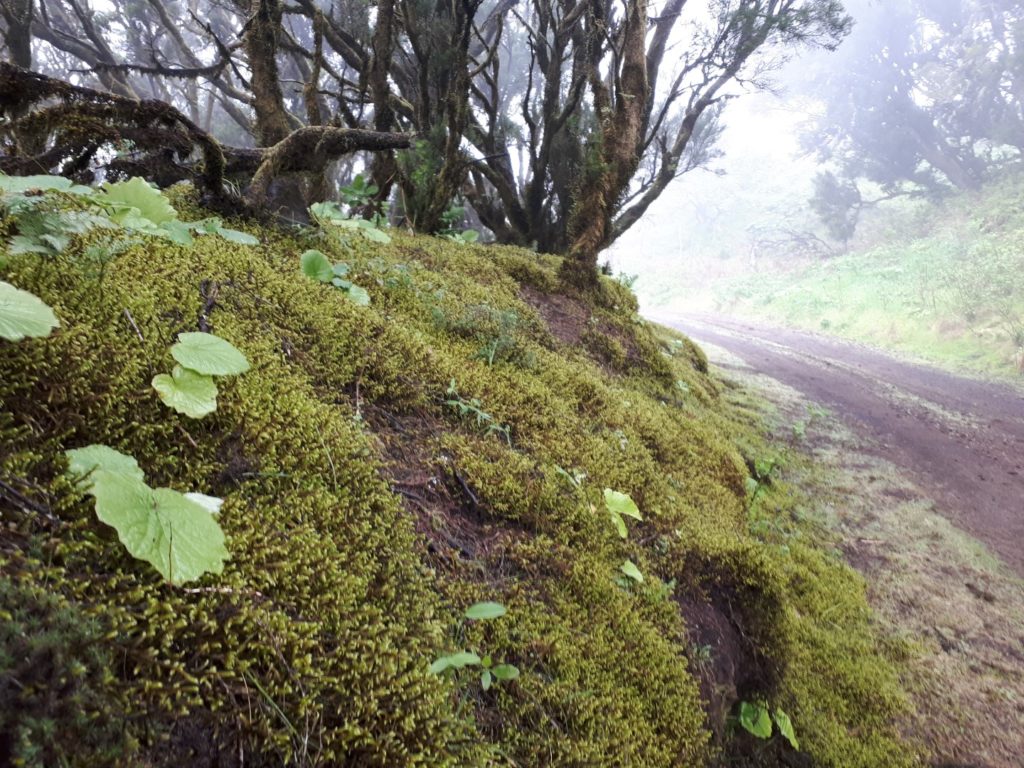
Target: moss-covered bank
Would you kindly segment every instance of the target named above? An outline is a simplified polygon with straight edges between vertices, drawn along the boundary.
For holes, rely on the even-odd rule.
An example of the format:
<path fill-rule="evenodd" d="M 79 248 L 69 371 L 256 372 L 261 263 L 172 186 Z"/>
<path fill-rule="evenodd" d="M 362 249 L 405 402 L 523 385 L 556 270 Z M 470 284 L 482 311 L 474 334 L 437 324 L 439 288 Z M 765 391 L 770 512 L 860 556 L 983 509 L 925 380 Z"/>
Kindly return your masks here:
<path fill-rule="evenodd" d="M 53 305 L 62 326 L 50 339 L 0 344 L 0 473 L 4 527 L 0 535 L 0 760 L 29 765 L 687 766 L 725 760 L 764 765 L 897 766 L 913 762 L 895 727 L 902 705 L 894 670 L 878 649 L 858 577 L 798 535 L 784 547 L 766 546 L 749 532 L 748 467 L 765 448 L 742 413 L 725 407 L 701 353 L 691 343 L 641 322 L 629 291 L 609 281 L 599 308 L 554 294 L 557 260 L 525 252 L 396 235 L 390 245 L 317 241 L 315 231 L 262 231 L 258 248 L 206 238 L 187 248 L 154 239 L 125 251 L 99 275 L 79 265 L 74 247 L 56 262 L 17 256 L 0 275 Z M 152 484 L 221 496 L 231 559 L 223 574 L 177 589 L 127 554 L 64 475 L 63 450 L 101 442 L 136 457 Z M 148 382 L 170 365 L 169 348 L 180 331 L 197 330 L 200 319 L 247 354 L 253 370 L 223 383 L 217 412 L 198 422 L 163 407 Z M 733 736 L 730 715 L 738 699 L 764 699 L 791 714 L 803 752 Z M 485 692 L 471 676 L 454 683 L 427 673 L 437 655 L 464 647 L 517 665 L 522 677 Z M 313 245 L 352 265 L 351 278 L 371 292 L 371 307 L 355 306 L 343 293 L 299 275 L 298 254 Z M 645 517 L 620 540 L 601 502 L 604 487 L 630 493 Z M 498 600 L 510 609 L 503 620 L 465 625 L 457 617 L 475 600 Z M 507 435 L 446 404 L 453 381 L 459 396 L 507 428 Z M 643 584 L 622 579 L 619 568 L 627 557 L 646 575 Z"/>

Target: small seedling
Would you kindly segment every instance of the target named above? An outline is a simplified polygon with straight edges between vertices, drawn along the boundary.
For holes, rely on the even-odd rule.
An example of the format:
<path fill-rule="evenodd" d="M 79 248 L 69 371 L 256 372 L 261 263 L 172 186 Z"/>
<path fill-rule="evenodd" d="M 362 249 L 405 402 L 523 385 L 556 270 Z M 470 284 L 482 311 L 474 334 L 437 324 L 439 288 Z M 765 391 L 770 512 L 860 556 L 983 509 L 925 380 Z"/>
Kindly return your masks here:
<path fill-rule="evenodd" d="M 378 215 L 372 220 L 351 216 L 342 210 L 337 203 L 329 201 L 314 204 L 309 207 L 310 214 L 315 221 L 325 232 L 336 235 L 338 230 L 343 230 L 349 233 L 357 233 L 367 240 L 385 245 L 391 242 L 391 238 L 382 228 L 384 221 L 382 216 Z M 347 244 L 347 240 L 342 236 L 343 244 Z"/>
<path fill-rule="evenodd" d="M 446 405 L 456 411 L 461 418 L 472 417 L 477 427 L 483 430 L 485 436 L 494 433 L 499 434 L 505 438 L 507 443 L 511 448 L 510 426 L 497 422 L 493 416 L 482 409 L 482 403 L 476 398 L 466 400 L 459 395 L 455 379 L 452 379 L 446 392 L 448 399 L 444 401 Z"/>
<path fill-rule="evenodd" d="M 481 667 L 481 672 L 479 677 L 482 689 L 487 692 L 495 682 L 506 682 L 519 678 L 519 670 L 513 665 L 505 663 L 495 665 L 490 655 L 480 656 L 472 651 L 461 651 L 439 657 L 429 666 L 430 674 L 445 674 L 456 675 L 459 670 L 469 667 Z M 481 602 L 470 606 L 464 613 L 463 620 L 493 620 L 503 616 L 508 612 L 503 605 L 493 602 Z"/>
<path fill-rule="evenodd" d="M 770 714 L 767 704 L 763 702 L 755 702 L 741 701 L 739 706 L 738 721 L 743 728 L 756 737 L 764 739 L 770 738 L 773 732 L 772 721 L 778 728 L 779 732 L 794 749 L 798 750 L 799 746 L 792 723 L 788 715 L 778 707 Z"/>
<path fill-rule="evenodd" d="M 301 270 L 304 275 L 320 282 L 330 284 L 341 291 L 354 303 L 360 306 L 366 306 L 370 304 L 370 296 L 366 290 L 347 279 L 350 268 L 345 262 L 331 263 L 327 256 L 317 249 L 311 249 L 304 252 L 300 258 Z"/>
<path fill-rule="evenodd" d="M 605 487 L 604 492 L 604 501 L 612 522 L 621 538 L 627 538 L 628 531 L 623 517 L 628 517 L 640 521 L 644 520 L 637 506 L 629 495 Z"/>
<path fill-rule="evenodd" d="M 249 370 L 249 362 L 243 354 L 227 341 L 209 333 L 194 332 L 179 334 L 178 341 L 169 351 L 177 363 L 170 374 L 157 374 L 150 382 L 165 405 L 191 418 L 199 419 L 216 410 L 218 389 L 213 377 L 238 375 Z"/>

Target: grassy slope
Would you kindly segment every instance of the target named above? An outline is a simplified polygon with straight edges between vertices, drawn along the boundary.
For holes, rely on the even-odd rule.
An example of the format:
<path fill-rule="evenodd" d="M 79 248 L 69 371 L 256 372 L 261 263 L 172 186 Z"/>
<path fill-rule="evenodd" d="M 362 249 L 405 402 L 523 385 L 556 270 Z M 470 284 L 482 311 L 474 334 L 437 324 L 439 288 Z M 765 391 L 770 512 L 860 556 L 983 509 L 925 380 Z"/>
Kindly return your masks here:
<path fill-rule="evenodd" d="M 741 312 L 860 340 L 914 355 L 948 367 L 988 374 L 1011 375 L 1024 373 L 1024 225 L 1022 179 L 1011 177 L 981 193 L 962 195 L 930 209 L 894 216 L 886 224 L 886 231 L 873 238 L 886 244 L 845 255 L 797 272 L 757 276 L 732 283 L 719 291 L 720 302 Z"/>
<path fill-rule="evenodd" d="M 744 764 L 777 764 L 782 746 L 726 738 L 725 716 L 739 698 L 765 698 L 791 714 L 810 765 L 900 766 L 913 760 L 896 727 L 904 702 L 873 630 L 860 578 L 804 536 L 782 488 L 760 494 L 753 519 L 748 509 L 746 466 L 768 454 L 753 414 L 725 403 L 694 346 L 639 321 L 633 296 L 608 280 L 603 308 L 591 308 L 554 295 L 556 260 L 513 249 L 476 247 L 397 235 L 391 245 L 338 246 L 309 231 L 256 231 L 263 244 L 249 248 L 206 237 L 189 249 L 153 240 L 119 255 L 100 280 L 76 267 L 77 247 L 56 263 L 14 258 L 0 276 L 43 297 L 61 317 L 61 329 L 50 339 L 0 344 L 0 480 L 54 515 L 56 523 L 1 495 L 0 763 L 17 757 L 24 765 L 223 765 L 244 764 L 663 766 L 705 765 L 723 745 Z M 223 575 L 174 590 L 126 553 L 64 476 L 64 449 L 102 442 L 137 457 L 151 483 L 221 496 L 231 559 Z M 217 412 L 196 422 L 165 409 L 147 383 L 171 364 L 168 350 L 178 332 L 195 329 L 205 302 L 217 293 L 206 313 L 214 331 L 242 348 L 254 365 L 247 374 L 223 383 Z M 469 647 L 520 667 L 521 679 L 484 692 L 469 678 L 454 683 L 426 673 L 439 653 Z M 312 244 L 347 262 L 374 300 L 367 309 L 298 274 L 298 254 Z M 645 516 L 620 540 L 600 502 L 604 486 L 631 493 Z M 450 380 L 509 430 L 511 444 L 444 405 Z M 457 621 L 465 605 L 484 598 L 508 605 L 507 618 L 468 626 Z M 629 557 L 646 575 L 643 585 L 617 583 L 618 568 Z M 790 531 L 785 547 L 760 538 L 767 514 L 773 529 Z M 588 475 L 578 490 L 557 471 L 558 466 Z M 492 366 L 478 352 L 500 349 Z"/>

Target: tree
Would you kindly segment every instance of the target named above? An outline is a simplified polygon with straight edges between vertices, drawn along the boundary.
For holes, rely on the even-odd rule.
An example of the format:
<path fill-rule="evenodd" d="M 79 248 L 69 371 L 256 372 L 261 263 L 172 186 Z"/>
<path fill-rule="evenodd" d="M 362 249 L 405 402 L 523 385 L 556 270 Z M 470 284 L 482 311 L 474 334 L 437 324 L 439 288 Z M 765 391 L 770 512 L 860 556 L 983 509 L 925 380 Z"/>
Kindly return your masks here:
<path fill-rule="evenodd" d="M 593 284 L 598 253 L 634 224 L 673 179 L 709 159 L 720 107 L 734 94 L 731 85 L 760 83 L 773 61 L 755 54 L 773 52 L 777 58 L 799 43 L 835 47 L 850 24 L 838 2 L 796 2 L 792 0 L 717 0 L 710 20 L 685 16 L 686 0 L 668 0 L 658 7 L 646 0 L 591 0 L 587 2 L 535 0 L 521 14 L 516 12 L 514 36 L 526 42 L 525 79 L 514 66 L 524 58 L 517 45 L 488 64 L 474 84 L 474 123 L 467 136 L 481 157 L 472 166 L 465 194 L 482 220 L 501 240 L 569 253 L 565 276 L 580 285 Z M 666 72 L 669 50 L 680 57 L 674 71 Z"/>
<path fill-rule="evenodd" d="M 880 6 L 861 1 L 854 4 L 858 30 L 834 58 L 819 67 L 805 89 L 822 102 L 822 110 L 803 138 L 806 147 L 831 164 L 839 179 L 831 177 L 846 190 L 859 179 L 879 185 L 885 198 L 900 194 L 934 196 L 950 189 L 977 189 L 993 169 L 1011 158 L 1018 159 L 1024 143 L 1024 71 L 1015 34 L 1024 28 L 1024 13 L 1017 3 L 970 0 L 905 0 Z M 822 181 L 815 199 L 827 219 L 835 212 L 828 199 L 840 188 Z"/>
<path fill-rule="evenodd" d="M 29 147 L 20 128 L 7 125 L 4 166 L 88 175 L 107 145 L 121 150 L 106 171 L 147 175 L 162 182 L 185 178 L 202 181 L 213 199 L 226 199 L 225 180 L 243 187 L 249 209 L 280 209 L 299 216 L 309 202 L 333 195 L 330 165 L 356 151 L 377 153 L 350 163 L 367 165 L 378 192 L 367 213 L 399 189 L 397 204 L 408 222 L 426 233 L 439 230 L 453 201 L 462 196 L 497 239 L 569 254 L 565 278 L 581 287 L 595 285 L 597 253 L 632 225 L 673 179 L 713 157 L 719 111 L 740 85 L 760 85 L 767 70 L 796 44 L 836 46 L 849 24 L 837 0 L 711 0 L 711 14 L 690 11 L 685 0 L 530 0 L 521 6 L 513 0 L 391 0 L 323 6 L 316 0 L 234 0 L 227 4 L 113 0 L 100 13 L 83 0 L 47 0 L 35 15 L 24 0 L 1 0 L 8 57 L 33 64 L 44 74 L 76 78 L 78 89 L 63 91 L 64 125 L 22 114 L 15 123 L 44 132 L 45 153 Z M 68 127 L 84 108 L 96 125 L 94 141 Z M 142 124 L 127 106 L 134 100 L 156 100 L 167 108 L 142 110 Z M 44 81 L 4 70 L 7 86 Z M 224 162 L 207 165 L 210 153 L 195 148 L 217 145 Z M 39 99 L 21 98 L 21 109 L 41 111 Z M 117 132 L 117 122 L 130 126 L 131 146 Z M 23 30 L 36 41 L 25 51 Z"/>

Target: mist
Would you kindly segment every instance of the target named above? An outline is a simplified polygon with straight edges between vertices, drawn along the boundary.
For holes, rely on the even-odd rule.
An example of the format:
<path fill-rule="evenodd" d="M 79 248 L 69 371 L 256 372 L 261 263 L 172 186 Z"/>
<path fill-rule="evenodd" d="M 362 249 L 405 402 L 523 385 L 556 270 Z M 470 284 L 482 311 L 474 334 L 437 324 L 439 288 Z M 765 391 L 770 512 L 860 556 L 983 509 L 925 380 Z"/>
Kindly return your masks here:
<path fill-rule="evenodd" d="M 754 317 L 853 338 L 922 357 L 946 367 L 1005 377 L 1019 374 L 1024 365 L 1024 258 L 1019 247 L 1021 148 L 1024 143 L 1019 36 L 1023 10 L 1015 3 L 992 4 L 968 2 L 846 3 L 855 25 L 836 51 L 800 51 L 763 83 L 726 104 L 714 158 L 678 179 L 639 223 L 606 252 L 610 271 L 633 285 L 645 310 L 659 312 L 707 312 Z"/>

